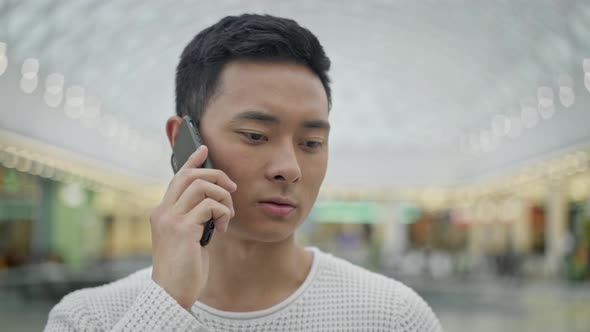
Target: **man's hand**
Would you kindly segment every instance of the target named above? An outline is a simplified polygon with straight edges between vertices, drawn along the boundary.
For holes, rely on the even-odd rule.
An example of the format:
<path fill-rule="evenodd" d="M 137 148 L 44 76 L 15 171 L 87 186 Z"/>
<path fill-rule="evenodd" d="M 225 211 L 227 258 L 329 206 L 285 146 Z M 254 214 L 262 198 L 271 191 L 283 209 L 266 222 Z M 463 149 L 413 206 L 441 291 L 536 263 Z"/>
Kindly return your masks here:
<path fill-rule="evenodd" d="M 160 204 L 150 216 L 152 239 L 153 272 L 152 279 L 177 301 L 181 306 L 188 310 L 196 301 L 204 287 L 207 280 L 209 269 L 209 259 L 207 248 L 200 245 L 199 241 L 202 235 L 205 223 L 212 217 L 215 221 L 215 229 L 226 232 L 230 220 L 235 214 L 230 193 L 237 189 L 237 185 L 221 170 L 197 168 L 207 159 L 208 149 L 202 145 L 188 160 L 172 179 L 166 192 Z"/>

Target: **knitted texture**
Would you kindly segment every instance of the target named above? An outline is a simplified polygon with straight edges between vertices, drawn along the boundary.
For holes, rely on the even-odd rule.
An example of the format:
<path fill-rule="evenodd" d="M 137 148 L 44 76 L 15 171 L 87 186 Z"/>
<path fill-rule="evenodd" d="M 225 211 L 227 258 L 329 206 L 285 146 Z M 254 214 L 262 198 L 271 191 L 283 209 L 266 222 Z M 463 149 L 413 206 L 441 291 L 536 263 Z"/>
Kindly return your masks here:
<path fill-rule="evenodd" d="M 50 312 L 45 331 L 203 331 L 372 331 L 442 331 L 440 324 L 430 308 L 421 297 L 408 287 L 397 281 L 369 271 L 314 248 L 310 248 L 314 254 L 312 267 L 307 278 L 298 290 L 282 302 L 267 309 L 253 312 L 225 312 L 197 302 L 189 313 L 151 279 L 151 268 L 141 270 L 125 278 L 103 286 L 76 291 L 68 295 Z"/>

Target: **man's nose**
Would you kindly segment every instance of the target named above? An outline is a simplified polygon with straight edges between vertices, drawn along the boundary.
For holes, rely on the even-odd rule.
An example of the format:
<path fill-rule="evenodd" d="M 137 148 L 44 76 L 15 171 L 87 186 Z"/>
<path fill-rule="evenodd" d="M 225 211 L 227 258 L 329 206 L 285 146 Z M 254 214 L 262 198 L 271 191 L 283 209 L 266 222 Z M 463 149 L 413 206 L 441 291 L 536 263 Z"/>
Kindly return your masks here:
<path fill-rule="evenodd" d="M 292 143 L 281 145 L 273 155 L 267 171 L 267 178 L 272 181 L 284 182 L 289 184 L 297 182 L 301 176 L 301 171 L 295 148 Z"/>

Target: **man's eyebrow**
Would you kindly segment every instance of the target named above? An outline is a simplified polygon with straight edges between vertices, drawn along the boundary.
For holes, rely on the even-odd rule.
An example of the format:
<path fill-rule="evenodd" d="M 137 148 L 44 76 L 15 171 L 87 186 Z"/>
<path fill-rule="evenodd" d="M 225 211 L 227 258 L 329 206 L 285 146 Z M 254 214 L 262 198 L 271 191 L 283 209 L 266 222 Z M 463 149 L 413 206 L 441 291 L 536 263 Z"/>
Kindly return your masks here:
<path fill-rule="evenodd" d="M 272 123 L 273 124 L 279 124 L 281 119 L 271 114 L 262 111 L 254 110 L 248 110 L 237 114 L 233 117 L 232 121 L 249 120 Z M 307 120 L 303 122 L 303 127 L 307 128 L 316 129 L 325 129 L 330 130 L 330 123 L 324 120 L 318 119 L 316 120 Z"/>
<path fill-rule="evenodd" d="M 278 118 L 270 114 L 261 111 L 253 110 L 249 110 L 240 113 L 234 116 L 232 120 L 234 121 L 245 120 L 252 120 L 264 122 L 268 122 L 277 124 L 280 122 Z"/>
<path fill-rule="evenodd" d="M 330 129 L 330 125 L 327 121 L 323 120 L 306 120 L 308 121 L 304 121 L 304 126 L 305 128 L 320 129 L 325 129 L 329 130 Z"/>

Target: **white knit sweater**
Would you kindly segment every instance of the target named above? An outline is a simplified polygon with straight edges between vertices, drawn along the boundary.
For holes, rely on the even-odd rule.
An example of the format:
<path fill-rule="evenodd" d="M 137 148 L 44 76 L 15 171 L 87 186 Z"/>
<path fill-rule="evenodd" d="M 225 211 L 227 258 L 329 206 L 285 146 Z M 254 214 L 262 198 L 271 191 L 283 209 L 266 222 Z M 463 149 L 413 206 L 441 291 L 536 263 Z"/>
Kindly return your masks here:
<path fill-rule="evenodd" d="M 184 309 L 151 279 L 151 268 L 141 270 L 125 278 L 103 286 L 76 291 L 68 295 L 51 310 L 45 331 L 202 331 L 404 331 L 442 331 L 440 324 L 428 305 L 411 289 L 397 281 L 369 271 L 314 248 L 309 248 L 314 254 L 312 266 L 308 276 L 299 289 L 282 302 L 267 309 L 253 312 L 227 312 L 218 310 L 199 302 L 195 303 L 191 313 Z"/>

